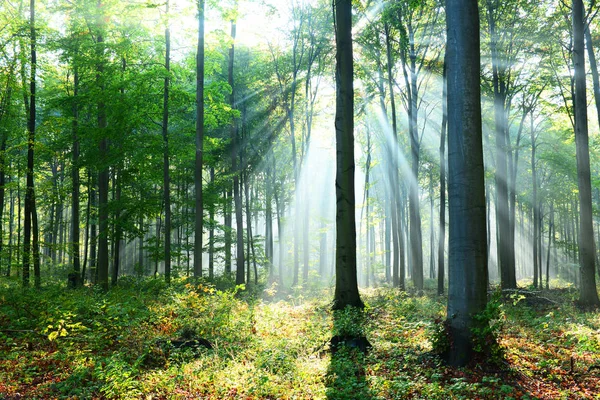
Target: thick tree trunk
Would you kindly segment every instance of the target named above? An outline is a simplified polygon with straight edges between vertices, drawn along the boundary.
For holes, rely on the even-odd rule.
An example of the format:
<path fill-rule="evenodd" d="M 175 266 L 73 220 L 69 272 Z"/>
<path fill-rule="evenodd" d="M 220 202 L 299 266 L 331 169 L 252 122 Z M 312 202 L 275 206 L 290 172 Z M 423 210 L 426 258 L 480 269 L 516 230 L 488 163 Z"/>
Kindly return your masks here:
<path fill-rule="evenodd" d="M 203 223 L 203 192 L 202 188 L 203 158 L 204 116 L 204 24 L 205 0 L 198 0 L 198 37 L 196 67 L 196 134 L 195 141 L 196 145 L 194 182 L 195 186 L 195 215 L 194 250 L 194 277 L 199 278 L 202 274 L 202 245 Z M 226 273 L 231 272 L 230 257 L 230 252 L 228 260 L 226 256 Z M 226 255 L 228 248 L 230 250 L 230 241 L 228 246 L 227 240 L 228 234 L 226 231 Z"/>
<path fill-rule="evenodd" d="M 591 193 L 589 146 L 587 112 L 585 63 L 584 44 L 584 9 L 582 0 L 573 0 L 572 12 L 573 16 L 573 44 L 574 48 L 573 55 L 575 87 L 574 101 L 575 109 L 575 132 L 577 168 L 580 210 L 579 245 L 581 286 L 579 301 L 581 305 L 596 307 L 600 305 L 596 286 L 595 259 L 595 250 Z"/>
<path fill-rule="evenodd" d="M 472 316 L 484 310 L 487 302 L 487 281 L 488 283 L 485 195 L 480 94 L 480 50 L 479 13 L 477 3 L 469 0 L 446 0 L 448 41 L 447 54 L 448 116 L 449 218 L 449 289 L 447 315 L 453 343 L 448 355 L 448 362 L 452 365 L 462 366 L 470 361 L 473 352 L 472 329 L 478 326 Z"/>
<path fill-rule="evenodd" d="M 354 185 L 354 173 L 355 169 L 354 154 L 354 108 L 352 30 L 352 0 L 336 0 L 334 4 L 336 35 L 336 114 L 335 119 L 336 141 L 336 284 L 333 305 L 333 309 L 343 309 L 347 306 L 364 307 L 359 295 L 357 281 L 356 256 L 355 194 Z"/>

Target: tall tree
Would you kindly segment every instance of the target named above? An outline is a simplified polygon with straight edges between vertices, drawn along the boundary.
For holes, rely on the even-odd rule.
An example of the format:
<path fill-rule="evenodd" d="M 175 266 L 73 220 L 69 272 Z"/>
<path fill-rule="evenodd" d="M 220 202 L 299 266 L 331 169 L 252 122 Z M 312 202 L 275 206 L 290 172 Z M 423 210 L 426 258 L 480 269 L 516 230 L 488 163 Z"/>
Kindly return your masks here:
<path fill-rule="evenodd" d="M 242 284 L 245 282 L 244 266 L 244 249 L 243 234 L 244 225 L 243 225 L 241 192 L 240 181 L 240 172 L 238 169 L 239 143 L 239 136 L 236 118 L 234 115 L 231 127 L 232 148 L 231 153 L 233 180 L 233 192 L 236 221 L 236 284 Z M 232 109 L 236 109 L 234 85 L 234 63 L 235 51 L 236 23 L 233 18 L 231 21 L 231 45 L 229 49 L 228 80 L 231 88 L 230 103 Z"/>
<path fill-rule="evenodd" d="M 23 273 L 22 278 L 24 286 L 28 286 L 30 277 L 30 264 L 32 260 L 32 246 L 34 252 L 36 244 L 34 239 L 33 247 L 31 242 L 32 232 L 32 222 L 35 205 L 34 178 L 34 153 L 36 126 L 36 73 L 37 65 L 36 42 L 35 13 L 35 0 L 30 0 L 30 48 L 31 52 L 30 81 L 29 101 L 28 106 L 26 101 L 28 141 L 27 152 L 26 187 L 24 214 L 23 259 Z M 39 278 L 36 272 L 35 281 L 35 287 L 39 286 Z"/>
<path fill-rule="evenodd" d="M 446 209 L 446 144 L 447 114 L 447 86 L 446 82 L 447 74 L 446 58 L 444 58 L 443 75 L 442 112 L 442 118 L 439 153 L 440 157 L 440 200 L 439 223 L 438 268 L 438 283 L 437 290 L 439 295 L 444 294 L 445 266 L 445 255 Z"/>
<path fill-rule="evenodd" d="M 359 295 L 357 280 L 356 249 L 355 200 L 354 174 L 355 170 L 354 149 L 354 109 L 352 27 L 352 0 L 333 0 L 336 42 L 336 111 L 335 118 L 336 140 L 336 260 L 335 268 L 336 274 L 336 282 L 333 309 L 343 309 L 347 306 L 365 307 Z"/>
<path fill-rule="evenodd" d="M 470 0 L 446 0 L 447 23 L 447 75 L 448 109 L 449 245 L 449 288 L 447 318 L 453 341 L 447 360 L 452 365 L 465 365 L 470 361 L 473 350 L 472 330 L 476 323 L 472 316 L 485 308 L 487 301 L 487 283 L 488 279 L 487 260 L 486 211 L 485 197 L 480 90 L 480 49 L 479 12 L 477 2 Z"/>
<path fill-rule="evenodd" d="M 98 145 L 100 165 L 98 175 L 98 223 L 99 229 L 97 243 L 98 241 L 97 268 L 98 283 L 104 290 L 108 290 L 109 281 L 108 280 L 109 251 L 108 242 L 108 222 L 109 218 L 108 201 L 109 186 L 108 145 L 107 129 L 108 125 L 106 106 L 104 97 L 105 86 L 104 79 L 105 81 L 104 54 L 104 21 L 103 4 L 102 0 L 98 0 L 96 8 L 96 27 L 97 31 L 96 36 L 96 41 L 98 61 L 96 68 L 97 73 L 96 78 L 99 88 L 100 94 L 97 106 L 97 122 L 101 137 Z"/>
<path fill-rule="evenodd" d="M 73 117 L 72 126 L 72 138 L 73 142 L 72 157 L 72 203 L 71 210 L 72 214 L 71 221 L 71 249 L 73 260 L 74 283 L 77 287 L 81 281 L 80 272 L 80 246 L 79 242 L 80 238 L 80 218 L 79 213 L 80 191 L 79 161 L 80 149 L 80 145 L 78 131 L 79 107 L 78 107 L 79 81 L 78 67 L 74 61 L 73 103 L 72 108 Z"/>
<path fill-rule="evenodd" d="M 595 307 L 600 306 L 600 301 L 597 294 L 595 268 L 595 251 L 591 191 L 591 180 L 590 169 L 586 87 L 584 33 L 584 9 L 582 0 L 573 0 L 572 5 L 573 40 L 573 56 L 575 87 L 574 105 L 575 109 L 575 134 L 580 213 L 579 223 L 579 256 L 581 281 L 579 301 L 581 305 Z"/>
<path fill-rule="evenodd" d="M 203 159 L 204 121 L 204 71 L 205 67 L 204 62 L 204 18 L 205 4 L 204 0 L 198 0 L 198 37 L 196 67 L 196 124 L 195 147 L 195 173 L 194 177 L 195 191 L 195 211 L 194 254 L 194 277 L 199 278 L 202 274 L 202 244 L 203 222 L 203 200 L 202 181 Z"/>
<path fill-rule="evenodd" d="M 167 284 L 170 284 L 171 276 L 171 206 L 170 185 L 169 162 L 169 137 L 168 133 L 169 125 L 169 107 L 170 63 L 170 46 L 169 11 L 169 0 L 165 4 L 165 16 L 166 20 L 165 33 L 165 71 L 163 95 L 163 108 L 162 125 L 163 147 L 163 199 L 165 211 L 164 252 L 164 262 L 165 280 Z"/>

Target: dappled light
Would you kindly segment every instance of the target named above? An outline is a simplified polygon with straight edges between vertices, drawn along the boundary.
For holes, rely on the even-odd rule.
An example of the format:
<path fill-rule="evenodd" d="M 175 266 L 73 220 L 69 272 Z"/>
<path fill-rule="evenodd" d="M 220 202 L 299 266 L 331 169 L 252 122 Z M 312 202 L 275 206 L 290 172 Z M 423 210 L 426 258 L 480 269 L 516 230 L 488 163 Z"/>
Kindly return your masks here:
<path fill-rule="evenodd" d="M 597 285 L 600 273 L 600 14 L 594 2 L 427 0 L 17 0 L 0 2 L 0 398 L 133 399 L 401 399 L 594 398 L 600 394 L 600 302 Z"/>

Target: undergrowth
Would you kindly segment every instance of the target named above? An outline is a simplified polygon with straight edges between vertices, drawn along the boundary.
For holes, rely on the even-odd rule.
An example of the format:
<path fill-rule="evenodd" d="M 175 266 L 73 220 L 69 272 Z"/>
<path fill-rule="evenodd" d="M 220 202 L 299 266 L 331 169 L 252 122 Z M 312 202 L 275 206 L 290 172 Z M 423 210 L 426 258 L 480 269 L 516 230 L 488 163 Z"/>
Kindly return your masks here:
<path fill-rule="evenodd" d="M 546 304 L 527 302 L 519 295 L 490 302 L 480 336 L 483 340 L 493 334 L 501 348 L 504 366 L 496 369 L 477 365 L 464 369 L 447 368 L 433 353 L 435 322 L 445 320 L 445 299 L 428 291 L 422 296 L 411 295 L 392 289 L 363 290 L 364 312 L 350 309 L 334 313 L 330 311 L 332 291 L 313 288 L 306 294 L 297 289 L 285 293 L 276 286 L 225 289 L 226 285 L 178 280 L 168 287 L 160 280 L 127 278 L 107 293 L 88 287 L 72 290 L 58 284 L 48 284 L 38 291 L 21 289 L 16 282 L 4 282 L 0 288 L 0 398 L 61 398 L 176 399 L 195 398 L 218 399 L 393 399 L 413 398 L 436 399 L 507 398 L 600 398 L 600 381 L 597 370 L 589 368 L 600 363 L 600 319 L 597 313 L 583 313 L 573 305 L 574 292 L 568 289 L 547 292 L 542 295 L 551 300 Z M 372 346 L 366 354 L 359 348 L 343 347 L 331 355 L 330 340 L 335 335 L 366 337 Z"/>

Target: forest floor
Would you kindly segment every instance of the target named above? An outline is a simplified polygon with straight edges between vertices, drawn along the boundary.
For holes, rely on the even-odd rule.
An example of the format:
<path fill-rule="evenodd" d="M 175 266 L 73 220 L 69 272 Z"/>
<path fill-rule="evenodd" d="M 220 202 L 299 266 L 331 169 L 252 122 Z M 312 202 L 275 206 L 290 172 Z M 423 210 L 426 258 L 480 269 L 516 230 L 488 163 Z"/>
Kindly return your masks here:
<path fill-rule="evenodd" d="M 478 399 L 587 399 L 600 397 L 600 313 L 584 313 L 575 307 L 576 291 L 567 288 L 540 292 L 533 295 L 516 292 L 495 300 L 489 315 L 503 352 L 493 355 L 497 365 L 477 364 L 461 369 L 446 367 L 432 352 L 432 340 L 444 317 L 446 299 L 428 291 L 420 297 L 389 289 L 362 290 L 366 307 L 363 316 L 347 311 L 334 313 L 330 311 L 331 291 L 314 289 L 284 293 L 274 286 L 257 290 L 219 290 L 212 284 L 188 284 L 178 281 L 168 289 L 162 281 L 125 278 L 106 295 L 92 287 L 70 290 L 58 284 L 44 286 L 40 291 L 20 289 L 16 281 L 0 281 L 0 399 L 98 398 L 167 399 Z M 372 346 L 366 356 L 358 349 L 342 348 L 332 355 L 328 347 L 332 335 L 365 335 Z"/>

